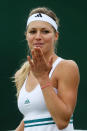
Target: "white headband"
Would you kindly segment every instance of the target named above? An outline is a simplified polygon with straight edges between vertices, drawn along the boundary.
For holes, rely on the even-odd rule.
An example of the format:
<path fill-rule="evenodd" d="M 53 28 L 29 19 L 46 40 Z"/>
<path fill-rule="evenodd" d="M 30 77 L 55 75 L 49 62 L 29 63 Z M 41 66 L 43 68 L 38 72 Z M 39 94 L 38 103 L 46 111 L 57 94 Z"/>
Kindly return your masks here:
<path fill-rule="evenodd" d="M 58 27 L 56 23 L 52 18 L 45 14 L 41 13 L 38 13 L 34 14 L 28 18 L 27 25 L 27 26 L 33 21 L 38 21 L 36 20 L 43 21 L 50 23 L 55 29 L 57 32 Z"/>

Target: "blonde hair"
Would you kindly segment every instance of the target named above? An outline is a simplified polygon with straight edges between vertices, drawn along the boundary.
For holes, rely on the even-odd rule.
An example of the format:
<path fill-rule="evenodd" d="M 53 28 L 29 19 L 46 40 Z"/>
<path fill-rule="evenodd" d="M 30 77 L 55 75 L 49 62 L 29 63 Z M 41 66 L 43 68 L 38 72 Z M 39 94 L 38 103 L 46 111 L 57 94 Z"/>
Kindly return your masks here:
<path fill-rule="evenodd" d="M 27 61 L 25 62 L 24 62 L 20 69 L 16 72 L 14 76 L 14 80 L 17 90 L 17 98 L 19 95 L 19 93 L 22 86 L 30 70 L 29 66 L 29 62 Z M 59 26 L 59 20 L 54 12 L 48 8 L 44 7 L 40 7 L 36 8 L 30 11 L 29 17 L 30 16 L 36 13 L 43 13 L 49 16 L 55 20 L 57 25 Z M 55 29 L 54 30 L 55 32 Z"/>
<path fill-rule="evenodd" d="M 17 90 L 17 94 L 16 94 L 18 98 L 20 90 L 28 74 L 30 69 L 29 66 L 29 62 L 27 61 L 24 63 L 23 64 L 20 69 L 16 72 L 13 78 L 14 78 L 14 80 Z"/>

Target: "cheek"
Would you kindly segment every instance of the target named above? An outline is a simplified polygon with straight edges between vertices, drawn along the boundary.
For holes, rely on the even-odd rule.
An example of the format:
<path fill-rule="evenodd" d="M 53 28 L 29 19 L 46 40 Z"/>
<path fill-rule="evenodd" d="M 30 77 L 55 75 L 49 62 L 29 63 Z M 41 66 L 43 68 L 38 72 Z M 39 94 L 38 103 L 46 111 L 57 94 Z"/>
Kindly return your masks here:
<path fill-rule="evenodd" d="M 33 47 L 32 46 L 33 37 L 29 35 L 27 36 L 27 40 L 29 48 Z"/>
<path fill-rule="evenodd" d="M 45 42 L 50 44 L 54 42 L 53 36 L 52 35 L 48 35 L 50 36 L 46 37 Z"/>
<path fill-rule="evenodd" d="M 33 37 L 29 35 L 27 35 L 27 40 L 28 46 L 30 49 L 31 50 L 32 49 L 32 45 Z"/>
<path fill-rule="evenodd" d="M 28 35 L 27 39 L 28 43 L 31 43 L 33 40 L 33 36 Z"/>

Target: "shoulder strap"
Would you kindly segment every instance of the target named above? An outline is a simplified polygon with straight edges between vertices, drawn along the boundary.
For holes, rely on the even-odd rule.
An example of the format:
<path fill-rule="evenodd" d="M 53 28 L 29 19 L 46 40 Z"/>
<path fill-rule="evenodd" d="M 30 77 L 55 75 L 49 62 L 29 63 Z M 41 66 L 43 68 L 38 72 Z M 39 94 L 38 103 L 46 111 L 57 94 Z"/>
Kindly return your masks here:
<path fill-rule="evenodd" d="M 49 74 L 49 78 L 51 78 L 52 74 L 54 71 L 56 67 L 63 59 L 60 57 L 58 57 L 55 62 L 54 62 L 51 70 Z"/>

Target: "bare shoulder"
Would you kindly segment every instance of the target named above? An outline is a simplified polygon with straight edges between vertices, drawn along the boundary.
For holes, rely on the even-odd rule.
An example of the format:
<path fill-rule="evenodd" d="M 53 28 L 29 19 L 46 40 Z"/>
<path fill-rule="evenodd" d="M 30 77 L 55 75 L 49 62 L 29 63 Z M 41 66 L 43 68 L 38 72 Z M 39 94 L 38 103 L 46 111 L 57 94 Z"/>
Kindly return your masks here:
<path fill-rule="evenodd" d="M 79 71 L 78 66 L 76 62 L 72 60 L 63 60 L 60 64 L 59 66 L 61 66 L 59 67 L 65 70 L 67 69 L 70 70 L 75 70 Z"/>
<path fill-rule="evenodd" d="M 72 79 L 72 78 L 76 79 L 77 78 L 79 82 L 80 77 L 79 73 L 79 69 L 77 63 L 75 61 L 71 60 L 64 60 L 62 61 L 61 61 L 59 65 L 57 67 L 56 72 L 56 76 L 61 78 L 64 79 L 62 78 L 66 79 L 64 78 L 68 79 Z"/>
<path fill-rule="evenodd" d="M 78 66 L 76 62 L 72 60 L 63 60 L 63 62 L 62 60 L 58 66 L 59 69 L 63 71 L 65 70 L 66 72 L 66 70 L 69 71 L 71 70 L 72 71 L 76 70 L 75 71 L 77 70 L 78 72 L 79 70 Z"/>

